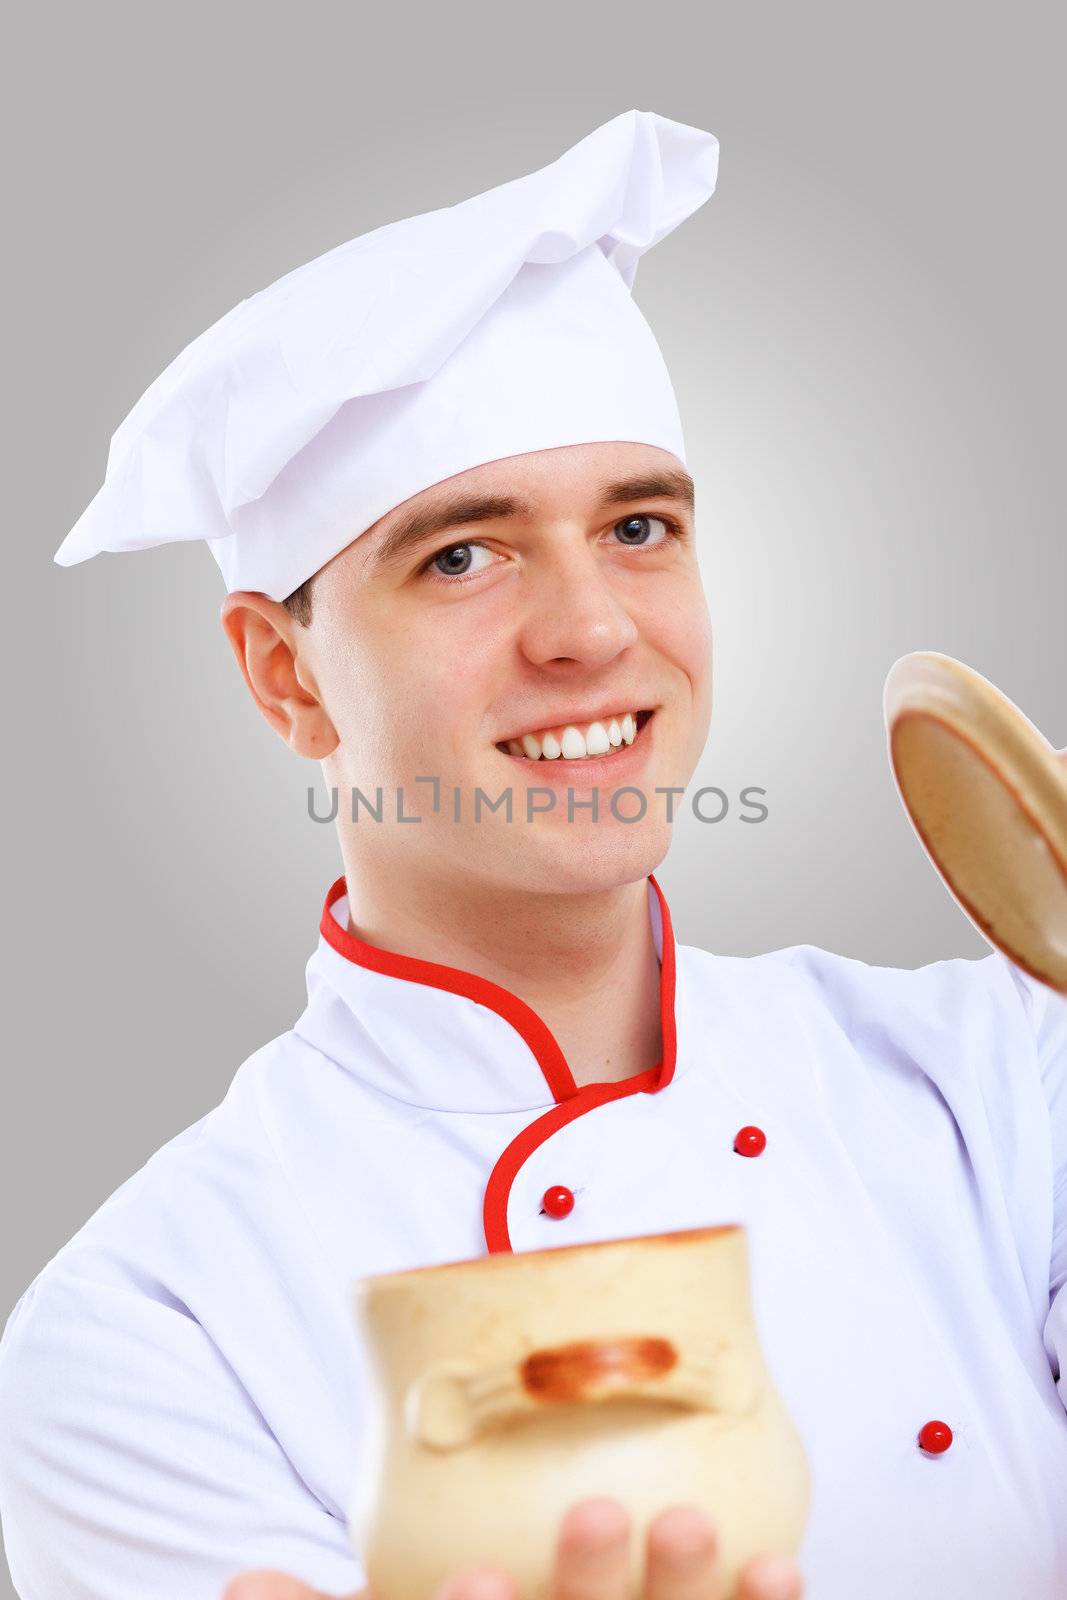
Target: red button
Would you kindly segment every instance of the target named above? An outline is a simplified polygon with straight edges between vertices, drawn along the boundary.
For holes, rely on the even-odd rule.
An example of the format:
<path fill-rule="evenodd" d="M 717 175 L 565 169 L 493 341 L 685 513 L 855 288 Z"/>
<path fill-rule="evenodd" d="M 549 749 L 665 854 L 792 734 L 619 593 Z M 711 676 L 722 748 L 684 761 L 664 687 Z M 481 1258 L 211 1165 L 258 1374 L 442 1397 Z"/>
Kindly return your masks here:
<path fill-rule="evenodd" d="M 557 1218 L 561 1218 L 569 1214 L 574 1206 L 574 1195 L 570 1189 L 560 1184 L 549 1188 L 545 1191 L 542 1201 L 542 1211 L 548 1215 Z"/>
<path fill-rule="evenodd" d="M 944 1421 L 932 1420 L 925 1423 L 918 1435 L 918 1446 L 929 1454 L 938 1455 L 945 1452 L 950 1446 L 953 1440 L 952 1430 Z"/>
<path fill-rule="evenodd" d="M 766 1146 L 766 1134 L 758 1127 L 751 1124 L 742 1128 L 736 1136 L 733 1147 L 736 1153 L 749 1157 L 754 1157 L 762 1154 Z"/>

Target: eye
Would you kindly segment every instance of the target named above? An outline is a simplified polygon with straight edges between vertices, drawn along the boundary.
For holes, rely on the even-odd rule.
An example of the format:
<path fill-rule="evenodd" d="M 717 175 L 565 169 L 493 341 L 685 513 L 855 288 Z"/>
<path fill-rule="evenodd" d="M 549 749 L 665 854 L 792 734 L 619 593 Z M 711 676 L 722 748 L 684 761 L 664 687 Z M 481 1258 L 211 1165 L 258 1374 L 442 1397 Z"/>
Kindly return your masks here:
<path fill-rule="evenodd" d="M 625 531 L 623 543 L 630 548 L 648 548 L 649 542 L 646 530 L 650 524 L 659 523 L 666 531 L 664 537 L 654 541 L 654 546 L 658 547 L 673 538 L 681 538 L 681 528 L 672 519 L 644 514 L 637 514 L 615 524 L 613 532 Z"/>
<path fill-rule="evenodd" d="M 492 554 L 484 544 L 469 541 L 450 546 L 438 551 L 426 561 L 419 571 L 434 580 L 453 584 L 474 575 L 483 568 L 472 568 L 466 552 L 481 551 L 489 558 Z"/>

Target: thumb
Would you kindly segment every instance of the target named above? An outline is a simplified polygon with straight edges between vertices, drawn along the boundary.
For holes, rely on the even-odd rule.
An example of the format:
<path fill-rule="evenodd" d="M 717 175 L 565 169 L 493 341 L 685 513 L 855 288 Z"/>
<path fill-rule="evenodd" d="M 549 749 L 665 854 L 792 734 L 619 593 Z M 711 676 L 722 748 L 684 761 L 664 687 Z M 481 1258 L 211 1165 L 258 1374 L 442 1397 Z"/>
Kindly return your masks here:
<path fill-rule="evenodd" d="M 300 1580 L 288 1574 L 267 1570 L 255 1570 L 242 1573 L 230 1581 L 219 1600 L 371 1600 L 369 1590 L 365 1589 L 353 1595 L 342 1597 L 329 1596 L 311 1588 Z"/>
<path fill-rule="evenodd" d="M 463 1568 L 442 1583 L 434 1593 L 433 1600 L 519 1600 L 519 1592 L 516 1578 L 505 1569 L 493 1566 L 477 1565 Z M 365 1593 L 359 1600 L 370 1600 Z"/>

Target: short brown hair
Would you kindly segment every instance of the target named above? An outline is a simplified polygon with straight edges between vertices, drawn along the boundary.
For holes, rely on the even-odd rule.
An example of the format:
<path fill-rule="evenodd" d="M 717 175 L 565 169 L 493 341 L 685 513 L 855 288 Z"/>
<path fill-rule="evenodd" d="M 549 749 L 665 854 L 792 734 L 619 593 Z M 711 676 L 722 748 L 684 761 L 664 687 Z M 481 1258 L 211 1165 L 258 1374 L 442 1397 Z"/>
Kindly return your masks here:
<path fill-rule="evenodd" d="M 309 577 L 282 602 L 289 614 L 301 625 L 306 627 L 310 624 L 312 616 L 312 590 L 313 577 Z"/>

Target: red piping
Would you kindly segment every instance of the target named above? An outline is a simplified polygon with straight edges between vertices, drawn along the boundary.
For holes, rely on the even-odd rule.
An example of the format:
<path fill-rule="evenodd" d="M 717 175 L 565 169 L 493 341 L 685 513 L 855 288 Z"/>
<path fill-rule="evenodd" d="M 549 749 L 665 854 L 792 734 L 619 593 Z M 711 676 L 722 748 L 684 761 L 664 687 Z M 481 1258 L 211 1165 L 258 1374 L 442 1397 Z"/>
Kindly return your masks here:
<path fill-rule="evenodd" d="M 657 1093 L 673 1079 L 676 1057 L 675 991 L 675 953 L 673 929 L 666 901 L 653 876 L 649 876 L 659 902 L 662 926 L 660 1006 L 663 1053 L 657 1065 L 622 1081 L 589 1084 L 577 1090 L 571 1099 L 550 1109 L 521 1131 L 504 1150 L 490 1175 L 483 1204 L 483 1223 L 488 1252 L 503 1252 L 512 1250 L 507 1222 L 507 1207 L 512 1185 L 522 1165 L 543 1142 L 576 1118 L 604 1104 L 640 1092 Z"/>
<path fill-rule="evenodd" d="M 343 874 L 328 890 L 319 929 L 328 943 L 342 955 L 363 967 L 387 975 L 445 990 L 468 998 L 494 1011 L 518 1031 L 536 1058 L 550 1090 L 557 1101 L 567 1100 L 579 1092 L 562 1051 L 550 1030 L 533 1009 L 505 988 L 467 971 L 386 950 L 363 941 L 339 925 L 330 908 L 346 891 L 346 881 Z"/>
<path fill-rule="evenodd" d="M 340 925 L 330 909 L 346 891 L 345 875 L 338 878 L 327 893 L 320 924 L 321 935 L 338 953 L 368 970 L 434 987 L 469 998 L 500 1015 L 522 1036 L 538 1063 L 557 1104 L 526 1127 L 503 1151 L 489 1178 L 482 1212 L 487 1246 L 490 1253 L 512 1250 L 507 1225 L 507 1203 L 515 1176 L 529 1156 L 558 1129 L 596 1107 L 639 1092 L 658 1092 L 673 1079 L 676 1056 L 675 994 L 675 941 L 668 907 L 658 883 L 650 873 L 649 880 L 658 898 L 662 930 L 660 1000 L 662 1055 L 656 1065 L 622 1081 L 593 1083 L 578 1088 L 557 1040 L 536 1012 L 512 992 L 471 972 L 386 950 L 368 943 Z"/>

